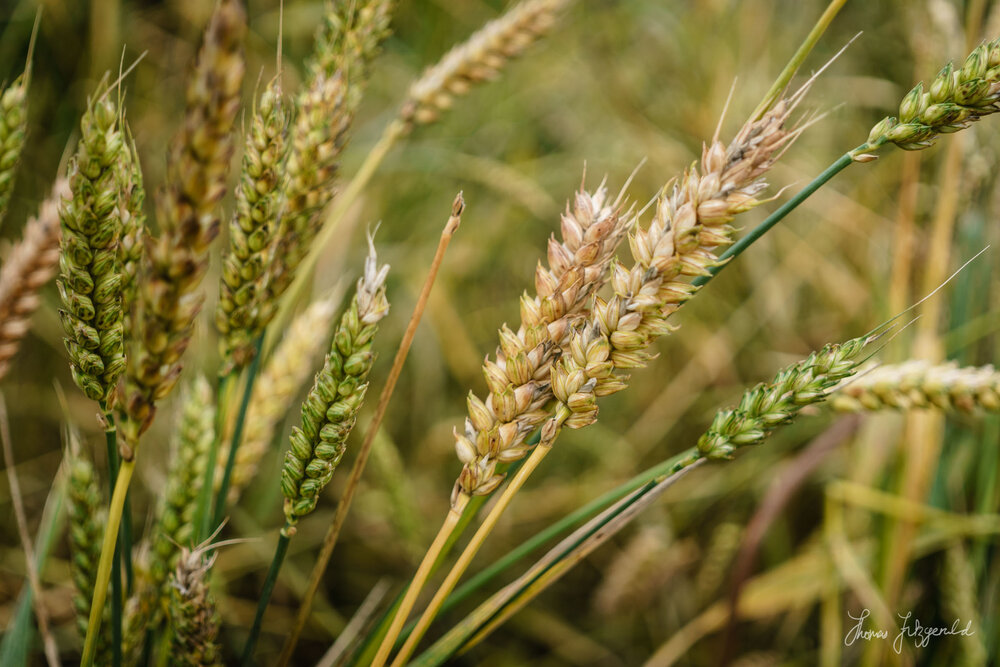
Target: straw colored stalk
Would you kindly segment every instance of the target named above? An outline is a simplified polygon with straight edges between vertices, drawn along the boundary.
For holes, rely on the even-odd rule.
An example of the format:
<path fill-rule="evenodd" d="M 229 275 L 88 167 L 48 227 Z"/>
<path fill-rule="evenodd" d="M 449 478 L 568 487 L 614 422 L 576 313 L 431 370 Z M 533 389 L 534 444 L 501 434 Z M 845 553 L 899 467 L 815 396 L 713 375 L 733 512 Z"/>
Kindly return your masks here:
<path fill-rule="evenodd" d="M 122 300 L 123 280 L 118 252 L 122 228 L 119 205 L 119 164 L 126 149 L 120 125 L 118 108 L 106 85 L 102 84 L 95 93 L 99 98 L 89 100 L 87 110 L 81 120 L 81 136 L 76 153 L 69 163 L 68 173 L 71 195 L 60 203 L 62 231 L 58 287 L 63 308 L 59 313 L 66 336 L 65 343 L 69 354 L 73 379 L 88 398 L 99 402 L 105 411 L 112 402 L 118 381 L 125 369 L 124 328 Z"/>
<path fill-rule="evenodd" d="M 223 374 L 235 367 L 244 367 L 252 358 L 255 341 L 262 329 L 259 319 L 259 302 L 265 292 L 266 269 L 278 228 L 278 210 L 281 193 L 285 185 L 285 161 L 288 150 L 289 107 L 283 97 L 279 79 L 275 78 L 265 88 L 252 114 L 251 125 L 246 137 L 240 182 L 236 190 L 236 209 L 230 223 L 229 245 L 224 257 L 216 324 L 221 336 L 220 346 L 223 358 Z"/>
<path fill-rule="evenodd" d="M 79 455 L 71 455 L 68 462 L 69 466 L 67 497 L 68 531 L 71 575 L 75 589 L 73 604 L 76 614 L 76 623 L 81 639 L 86 636 L 104 528 L 106 509 L 93 466 L 90 462 Z M 110 606 L 105 604 L 103 628 L 98 638 L 97 657 L 98 664 L 111 664 Z"/>
<path fill-rule="evenodd" d="M 232 132 L 245 66 L 241 46 L 246 27 L 246 14 L 237 0 L 220 0 L 213 14 L 187 88 L 185 120 L 168 153 L 166 186 L 157 196 L 160 236 L 149 243 L 144 267 L 138 319 L 138 339 L 136 363 L 130 365 L 126 408 L 129 419 L 125 430 L 130 446 L 134 447 L 140 434 L 147 429 L 154 417 L 156 402 L 168 394 L 176 382 L 181 370 L 180 360 L 190 341 L 194 321 L 204 297 L 196 290 L 207 268 L 210 243 L 217 237 L 220 225 L 218 205 L 226 190 L 225 180 L 233 148 Z"/>
<path fill-rule="evenodd" d="M 346 441 L 354 425 L 368 386 L 367 378 L 374 361 L 372 347 L 378 324 L 388 312 L 389 306 L 385 293 L 385 282 L 389 265 L 378 266 L 373 240 L 369 235 L 369 253 L 353 299 L 340 320 L 323 367 L 316 376 L 313 386 L 302 405 L 300 426 L 293 429 L 281 474 L 281 487 L 285 497 L 284 506 L 286 523 L 281 533 L 288 538 L 295 533 L 297 521 L 315 508 L 319 494 L 331 478 L 346 448 Z"/>
<path fill-rule="evenodd" d="M 265 366 L 253 389 L 247 413 L 244 439 L 237 451 L 231 481 L 228 503 L 235 504 L 241 494 L 257 473 L 260 462 L 272 446 L 277 429 L 289 412 L 294 401 L 312 372 L 316 360 L 324 346 L 335 315 L 339 299 L 332 297 L 315 302 L 294 320 Z M 217 484 L 221 480 L 228 454 L 228 443 L 220 451 L 216 476 Z"/>
<path fill-rule="evenodd" d="M 169 616 L 171 629 L 169 663 L 181 667 L 221 667 L 224 663 L 222 659 L 222 650 L 218 640 L 220 624 L 215 602 L 209 587 L 209 571 L 214 563 L 215 555 L 208 556 L 203 548 L 193 550 L 182 548 L 169 584 L 170 588 Z"/>
<path fill-rule="evenodd" d="M 527 0 L 484 26 L 465 42 L 453 48 L 436 64 L 427 70 L 411 86 L 401 114 L 402 121 L 407 125 L 432 123 L 452 105 L 454 97 L 466 94 L 473 86 L 496 78 L 509 60 L 520 55 L 533 43 L 550 31 L 556 22 L 558 12 L 568 5 L 571 0 Z"/>
<path fill-rule="evenodd" d="M 346 145 L 355 113 L 360 102 L 370 65 L 388 31 L 388 24 L 393 3 L 385 0 L 372 0 L 359 3 L 328 3 L 324 21 L 317 32 L 309 79 L 296 101 L 297 115 L 291 131 L 292 145 L 287 167 L 288 179 L 278 241 L 270 266 L 266 296 L 262 298 L 260 321 L 265 327 L 274 316 L 279 300 L 293 282 L 297 269 L 307 255 L 322 225 L 323 211 L 334 195 L 340 154 Z"/>
<path fill-rule="evenodd" d="M 844 383 L 831 399 L 831 405 L 835 410 L 853 412 L 893 409 L 904 410 L 930 408 L 967 413 L 979 411 L 1000 412 L 1000 373 L 991 366 L 975 367 L 961 367 L 955 363 L 936 364 L 922 360 L 912 360 L 898 364 L 877 366 Z"/>
<path fill-rule="evenodd" d="M 59 257 L 59 247 L 61 235 L 58 207 L 58 202 L 69 196 L 68 180 L 60 179 L 55 184 L 49 198 L 42 202 L 37 216 L 28 220 L 24 230 L 22 240 L 15 246 L 0 270 L 0 380 L 6 374 L 23 338 L 29 329 L 31 316 L 40 303 L 39 292 L 55 273 Z"/>
<path fill-rule="evenodd" d="M 28 111 L 27 106 L 27 93 L 31 74 L 29 65 L 24 72 L 0 93 L 0 225 L 4 221 L 11 199 L 21 155 L 27 134 Z"/>

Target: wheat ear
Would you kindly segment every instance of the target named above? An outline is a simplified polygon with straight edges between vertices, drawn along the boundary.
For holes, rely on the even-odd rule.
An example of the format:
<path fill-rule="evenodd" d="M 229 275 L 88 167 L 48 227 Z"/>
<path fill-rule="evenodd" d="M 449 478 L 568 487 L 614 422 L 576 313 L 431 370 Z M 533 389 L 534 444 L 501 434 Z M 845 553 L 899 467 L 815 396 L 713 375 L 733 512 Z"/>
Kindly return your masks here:
<path fill-rule="evenodd" d="M 118 164 L 125 149 L 117 108 L 111 95 L 104 95 L 90 101 L 81 121 L 81 137 L 77 150 L 68 167 L 71 196 L 63 200 L 60 207 L 62 233 L 58 287 L 63 307 L 59 312 L 66 335 L 65 343 L 69 353 L 73 379 L 89 399 L 100 402 L 104 410 L 110 404 L 118 379 L 125 370 L 124 329 L 122 301 L 123 278 L 118 255 L 122 226 L 119 207 L 119 183 Z M 95 94 L 106 92 L 106 87 L 102 85 Z"/>
<path fill-rule="evenodd" d="M 203 548 L 191 550 L 185 547 L 181 549 L 176 566 L 169 581 L 170 591 L 169 614 L 171 630 L 169 663 L 177 667 L 223 667 L 222 650 L 218 640 L 220 624 L 214 599 L 209 588 L 208 575 L 216 556 L 208 555 Z"/>
<path fill-rule="evenodd" d="M 286 523 L 283 533 L 292 536 L 299 519 L 314 510 L 320 492 L 329 481 L 345 450 L 347 437 L 353 428 L 367 389 L 367 377 L 374 360 L 372 346 L 379 322 L 388 312 L 389 304 L 386 298 L 384 282 L 389 269 L 388 265 L 378 265 L 373 242 L 369 235 L 369 251 L 363 275 L 358 281 L 355 295 L 339 323 L 323 367 L 316 376 L 313 386 L 302 405 L 300 426 L 293 429 L 282 469 L 281 477 Z"/>
<path fill-rule="evenodd" d="M 222 337 L 220 343 L 223 360 L 222 374 L 227 374 L 232 367 L 244 367 L 252 358 L 255 340 L 260 334 L 259 301 L 264 293 L 266 269 L 278 229 L 278 208 L 285 183 L 285 161 L 288 151 L 289 106 L 282 93 L 279 79 L 275 78 L 265 88 L 253 112 L 250 128 L 246 136 L 241 179 L 236 191 L 236 209 L 229 226 L 229 245 L 223 260 L 219 301 L 216 313 L 216 325 Z"/>
<path fill-rule="evenodd" d="M 242 443 L 237 451 L 231 481 L 228 502 L 234 505 L 242 492 L 256 475 L 260 462 L 273 444 L 277 428 L 287 415 L 294 400 L 310 375 L 316 360 L 327 339 L 326 334 L 331 328 L 339 299 L 333 296 L 315 302 L 294 320 L 271 356 L 254 386 L 247 412 L 245 434 Z M 220 481 L 228 455 L 228 445 L 220 449 L 215 480 Z"/>
<path fill-rule="evenodd" d="M 61 236 L 61 228 L 59 218 L 59 202 L 69 196 L 69 186 L 67 180 L 61 179 L 56 182 L 48 199 L 42 202 L 37 216 L 29 219 L 25 226 L 22 239 L 14 248 L 0 271 L 0 380 L 5 376 L 10 364 L 30 326 L 30 318 L 40 303 L 39 292 L 54 274 L 59 260 L 59 247 Z"/>
<path fill-rule="evenodd" d="M 763 203 L 756 197 L 767 186 L 762 177 L 798 133 L 784 127 L 800 96 L 780 101 L 760 119 L 746 123 L 728 147 L 715 139 L 703 151 L 700 170 L 694 165 L 677 180 L 667 184 L 648 228 L 636 230 L 629 238 L 635 263 L 631 270 L 614 263 L 611 276 L 612 296 L 607 301 L 596 295 L 589 318 L 566 331 L 561 356 L 551 365 L 550 390 L 556 407 L 542 411 L 540 441 L 533 451 L 526 443 L 519 455 L 532 454 L 518 470 L 447 575 L 392 664 L 402 666 L 414 650 L 436 614 L 523 483 L 550 450 L 563 427 L 580 428 L 597 421 L 597 397 L 612 394 L 626 387 L 627 378 L 618 371 L 642 366 L 651 358 L 646 348 L 671 329 L 667 319 L 695 292 L 689 278 L 704 275 L 719 261 L 716 252 L 732 243 L 732 217 Z M 462 475 L 496 466 L 498 459 L 490 450 L 490 442 L 468 430 L 476 424 L 470 421 L 465 435 L 456 433 L 456 450 L 464 465 Z M 453 496 L 453 507 L 465 507 L 471 494 L 461 487 L 461 477 Z M 494 403 L 485 407 L 483 419 L 500 419 Z M 386 639 L 381 652 L 387 654 L 392 644 Z M 402 619 L 398 614 L 394 620 L 401 629 Z M 446 525 L 457 520 L 449 516 Z"/>
<path fill-rule="evenodd" d="M 27 93 L 31 75 L 30 66 L 0 93 L 0 225 L 4 221 L 11 199 L 21 155 L 27 134 Z"/>
<path fill-rule="evenodd" d="M 967 413 L 972 413 L 978 410 L 993 412 L 1000 411 L 1000 373 L 991 366 L 975 367 L 962 367 L 955 363 L 937 364 L 922 360 L 913 360 L 898 364 L 877 366 L 844 383 L 835 393 L 830 403 L 835 410 L 853 412 L 892 409 L 904 410 L 930 408 Z"/>
<path fill-rule="evenodd" d="M 167 186 L 157 195 L 159 236 L 148 244 L 137 320 L 138 338 L 135 362 L 129 365 L 126 438 L 133 448 L 140 434 L 148 428 L 154 416 L 156 402 L 168 394 L 180 375 L 180 360 L 189 343 L 195 318 L 204 299 L 197 289 L 207 267 L 209 246 L 220 230 L 218 205 L 225 192 L 225 179 L 233 149 L 232 131 L 245 67 L 241 46 L 246 27 L 246 15 L 238 0 L 221 0 L 215 8 L 187 88 L 185 120 L 172 144 L 167 161 Z"/>

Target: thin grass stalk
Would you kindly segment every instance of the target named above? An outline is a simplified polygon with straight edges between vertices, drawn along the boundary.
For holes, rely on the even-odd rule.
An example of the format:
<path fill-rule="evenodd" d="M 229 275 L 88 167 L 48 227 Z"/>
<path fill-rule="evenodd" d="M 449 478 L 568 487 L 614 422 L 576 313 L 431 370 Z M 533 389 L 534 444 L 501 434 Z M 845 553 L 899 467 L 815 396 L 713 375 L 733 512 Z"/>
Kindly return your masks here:
<path fill-rule="evenodd" d="M 290 540 L 289 530 L 291 526 L 286 522 L 279 535 L 275 553 L 270 564 L 260 596 L 255 617 L 245 644 L 240 663 L 246 667 L 252 667 L 254 650 L 260 633 L 266 608 L 268 604 L 278 577 L 280 570 L 285 558 Z"/>
<path fill-rule="evenodd" d="M 196 529 L 195 540 L 201 542 L 209 539 L 213 532 L 214 505 L 213 507 L 215 470 L 218 462 L 218 453 L 226 426 L 226 420 L 228 416 L 227 408 L 231 401 L 231 396 L 235 385 L 240 376 L 240 371 L 235 368 L 219 376 L 215 394 L 218 398 L 215 420 L 215 432 L 212 445 L 209 449 L 202 481 L 199 492 L 194 524 Z"/>
<path fill-rule="evenodd" d="M 123 599 L 121 563 L 122 557 L 122 545 L 117 540 L 113 546 L 113 551 L 111 575 L 111 613 L 110 617 L 112 665 L 118 667 L 122 664 L 122 639 Z M 105 432 L 109 490 L 109 497 L 113 498 L 117 478 L 120 470 L 120 464 L 117 446 L 116 430 L 114 426 L 113 417 L 109 412 L 105 412 L 104 417 L 106 424 Z M 95 586 L 94 596 L 95 602 L 98 597 Z M 97 575 L 100 581 L 100 568 Z"/>
<path fill-rule="evenodd" d="M 279 667 L 289 664 L 296 644 L 310 614 L 312 603 L 328 564 L 373 446 L 374 442 L 406 360 L 437 275 L 452 237 L 459 228 L 465 204 L 460 191 L 452 204 L 451 214 L 442 231 L 439 242 L 413 312 L 398 348 L 362 445 L 354 462 L 347 485 L 338 503 L 333 521 L 328 530 L 310 576 L 309 584 L 299 603 L 299 610 L 278 661 Z"/>

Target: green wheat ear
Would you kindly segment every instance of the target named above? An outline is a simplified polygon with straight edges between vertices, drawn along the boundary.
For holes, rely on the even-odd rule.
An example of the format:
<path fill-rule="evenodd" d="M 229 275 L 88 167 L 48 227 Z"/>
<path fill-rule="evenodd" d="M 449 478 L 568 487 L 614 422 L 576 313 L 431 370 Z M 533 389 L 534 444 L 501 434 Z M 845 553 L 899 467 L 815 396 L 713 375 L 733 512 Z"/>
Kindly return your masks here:
<path fill-rule="evenodd" d="M 123 273 L 118 253 L 122 229 L 118 167 L 126 150 L 120 125 L 118 107 L 103 83 L 90 101 L 81 121 L 81 140 L 68 168 L 71 196 L 60 205 L 62 236 L 58 286 L 63 308 L 60 312 L 74 381 L 88 397 L 103 404 L 108 404 L 125 367 L 123 304 Z"/>

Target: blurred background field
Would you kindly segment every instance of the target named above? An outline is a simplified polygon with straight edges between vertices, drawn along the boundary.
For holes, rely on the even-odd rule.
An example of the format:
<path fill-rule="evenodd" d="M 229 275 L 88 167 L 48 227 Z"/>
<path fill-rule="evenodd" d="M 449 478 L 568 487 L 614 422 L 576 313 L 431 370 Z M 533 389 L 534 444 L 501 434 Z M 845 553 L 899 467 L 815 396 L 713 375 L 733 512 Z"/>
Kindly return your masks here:
<path fill-rule="evenodd" d="M 313 291 L 318 295 L 359 272 L 366 227 L 381 222 L 376 243 L 389 265 L 392 309 L 379 341 L 372 391 L 379 391 L 456 191 L 468 203 L 360 491 L 299 648 L 296 664 L 314 664 L 377 582 L 404 582 L 433 536 L 457 471 L 450 429 L 464 418 L 466 391 L 482 389 L 481 359 L 495 347 L 497 326 L 518 319 L 518 302 L 568 199 L 581 184 L 594 187 L 605 177 L 614 193 L 643 159 L 628 193 L 641 205 L 700 155 L 734 89 L 721 137 L 729 138 L 755 106 L 826 5 L 795 0 L 579 0 L 563 15 L 556 29 L 493 82 L 462 99 L 436 124 L 419 130 L 389 155 L 321 262 Z M 900 414 L 867 415 L 854 435 L 829 452 L 786 503 L 758 547 L 753 575 L 798 562 L 745 594 L 759 604 L 727 635 L 725 614 L 704 612 L 728 600 L 736 550 L 765 493 L 798 465 L 809 442 L 839 418 L 817 411 L 732 463 L 698 470 L 625 531 L 464 658 L 458 664 L 639 665 L 671 639 L 686 651 L 676 664 L 715 665 L 726 655 L 741 665 L 881 664 L 986 665 L 1000 652 L 999 423 L 992 415 L 915 421 Z M 722 274 L 673 320 L 681 329 L 660 342 L 658 360 L 633 375 L 631 389 L 604 401 L 597 426 L 565 437 L 476 559 L 480 566 L 630 475 L 694 443 L 718 409 L 816 347 L 862 334 L 922 296 L 935 216 L 955 218 L 948 265 L 956 268 L 989 243 L 994 246 L 938 295 L 933 341 L 915 352 L 916 326 L 887 343 L 880 357 L 897 361 L 934 348 L 968 366 L 994 363 L 1000 314 L 996 172 L 1000 157 L 1000 128 L 992 117 L 918 155 L 885 149 L 876 163 L 855 166 L 822 190 Z M 183 81 L 212 4 L 198 0 L 161 2 L 9 0 L 0 7 L 0 79 L 20 74 L 35 12 L 44 9 L 34 60 L 28 144 L 1 244 L 4 252 L 49 189 L 88 96 L 103 72 L 148 51 L 127 81 L 126 103 L 150 194 L 163 179 L 165 146 L 181 114 Z M 843 152 L 859 144 L 917 80 L 930 80 L 945 61 L 963 59 L 971 46 L 1000 35 L 1000 6 L 978 0 L 849 0 L 805 66 L 816 70 L 860 30 L 862 36 L 818 79 L 803 106 L 822 114 L 772 171 L 772 190 L 801 187 Z M 66 389 L 68 408 L 99 462 L 104 458 L 93 405 L 71 386 L 52 286 L 3 387 L 28 514 L 35 526 L 62 455 L 61 412 L 52 383 Z M 507 5 L 495 0 L 415 0 L 401 3 L 371 80 L 341 172 L 345 184 L 397 110 L 411 79 Z M 214 579 L 227 647 L 238 653 L 281 520 L 278 461 L 287 441 L 283 438 L 232 518 L 225 534 L 253 540 L 221 549 Z M 303 522 L 275 594 L 261 643 L 262 665 L 279 650 L 346 475 L 342 471 L 328 488 L 318 511 Z M 938 626 L 975 618 L 976 636 L 933 639 L 927 648 L 895 655 L 884 642 L 842 647 L 849 617 L 874 601 Z M 178 392 L 165 404 L 142 453 L 133 503 L 141 527 L 161 490 Z M 278 2 L 248 1 L 246 109 L 260 71 L 265 82 L 275 72 Z M 284 14 L 283 61 L 287 89 L 296 90 L 323 3 L 287 0 Z M 64 539 L 60 539 L 42 576 L 63 655 L 78 652 Z M 12 513 L 0 510 L 0 626 L 8 625 L 25 573 Z M 217 254 L 205 283 L 208 299 L 184 375 L 217 366 L 216 334 L 211 322 L 218 275 Z M 929 437 L 943 444 L 930 469 L 927 496 L 902 501 L 913 445 Z M 922 547 L 901 563 L 891 553 L 896 520 L 919 517 L 918 504 L 945 512 L 919 524 Z M 827 555 L 842 542 L 858 560 L 860 575 Z M 441 630 L 472 608 L 468 604 L 439 620 Z M 952 515 L 981 515 L 975 532 Z M 767 213 L 758 209 L 740 223 L 749 228 Z M 883 491 L 869 498 L 847 482 Z M 9 504 L 6 479 L 0 482 L 0 503 Z M 352 439 L 361 439 L 370 406 Z"/>

